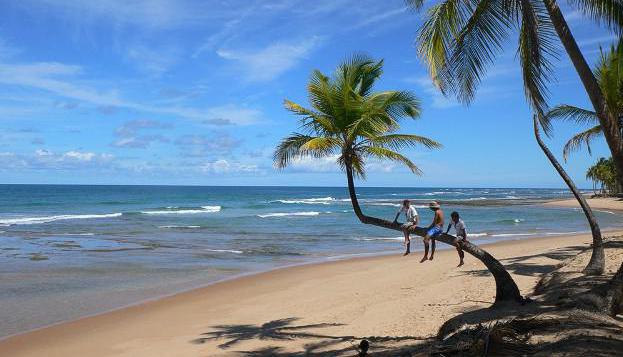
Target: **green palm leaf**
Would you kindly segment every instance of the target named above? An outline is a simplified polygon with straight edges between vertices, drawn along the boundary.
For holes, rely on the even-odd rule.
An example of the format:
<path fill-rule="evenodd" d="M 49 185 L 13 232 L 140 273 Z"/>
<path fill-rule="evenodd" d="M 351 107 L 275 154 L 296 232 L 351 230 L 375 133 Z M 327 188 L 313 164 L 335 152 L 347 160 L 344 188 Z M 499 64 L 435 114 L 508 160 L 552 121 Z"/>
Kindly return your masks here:
<path fill-rule="evenodd" d="M 574 151 L 579 150 L 583 144 L 585 144 L 589 153 L 592 154 L 590 144 L 592 140 L 603 135 L 602 127 L 598 125 L 579 133 L 573 136 L 565 145 L 563 149 L 563 156 L 566 162 L 570 153 Z"/>
<path fill-rule="evenodd" d="M 598 118 L 595 112 L 585 109 L 577 107 L 570 105 L 558 105 L 545 114 L 545 118 L 547 121 L 556 120 L 561 120 L 572 121 L 579 124 L 594 124 L 599 122 Z"/>
<path fill-rule="evenodd" d="M 368 139 L 361 143 L 365 145 L 378 146 L 391 148 L 393 150 L 399 150 L 416 147 L 422 145 L 429 149 L 437 149 L 443 146 L 439 143 L 426 137 L 409 134 L 389 134 Z"/>
<path fill-rule="evenodd" d="M 315 137 L 298 133 L 295 133 L 290 136 L 283 139 L 277 147 L 274 153 L 273 158 L 274 163 L 277 168 L 284 168 L 290 164 L 293 160 L 304 157 L 311 157 L 318 158 L 332 155 L 339 146 L 340 142 L 332 138 L 327 138 Z"/>
<path fill-rule="evenodd" d="M 604 24 L 617 33 L 621 33 L 623 26 L 623 3 L 619 0 L 569 0 L 569 3 L 573 5 L 581 11 L 598 22 Z"/>
<path fill-rule="evenodd" d="M 543 113 L 547 107 L 546 98 L 548 94 L 547 87 L 547 83 L 551 80 L 552 68 L 550 58 L 555 58 L 556 46 L 556 34 L 549 20 L 548 15 L 543 3 L 539 2 L 533 2 L 529 0 L 520 0 L 521 8 L 521 24 L 518 50 L 521 64 L 525 93 L 533 109 L 539 113 Z M 546 135 L 550 136 L 551 132 L 551 128 L 548 121 L 542 121 L 541 124 Z"/>
<path fill-rule="evenodd" d="M 406 157 L 396 152 L 386 148 L 375 146 L 364 146 L 358 149 L 363 155 L 376 158 L 382 160 L 388 160 L 397 162 L 402 164 L 408 167 L 414 174 L 418 175 L 422 174 L 421 170 L 410 160 Z"/>

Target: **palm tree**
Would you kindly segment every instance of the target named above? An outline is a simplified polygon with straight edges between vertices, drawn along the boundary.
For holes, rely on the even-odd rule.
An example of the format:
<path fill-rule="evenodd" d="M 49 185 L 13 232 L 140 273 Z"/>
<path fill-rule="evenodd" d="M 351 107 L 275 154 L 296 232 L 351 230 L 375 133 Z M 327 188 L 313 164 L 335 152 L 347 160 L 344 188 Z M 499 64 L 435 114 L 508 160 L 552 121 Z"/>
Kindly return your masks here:
<path fill-rule="evenodd" d="M 402 149 L 421 145 L 431 149 L 441 147 L 439 143 L 421 136 L 397 133 L 399 121 L 404 118 L 417 118 L 420 113 L 419 101 L 412 93 L 404 91 L 389 91 L 373 92 L 373 86 L 382 74 L 383 60 L 377 62 L 363 55 L 356 55 L 339 66 L 332 77 L 327 76 L 317 70 L 313 72 L 308 85 L 309 100 L 313 109 L 309 109 L 285 99 L 285 108 L 301 118 L 301 126 L 303 133 L 294 133 L 283 139 L 276 149 L 274 155 L 275 165 L 279 168 L 284 168 L 298 159 L 306 157 L 317 158 L 334 157 L 337 165 L 346 173 L 349 193 L 354 212 L 362 223 L 400 231 L 402 227 L 399 223 L 365 215 L 359 204 L 355 188 L 355 178 L 365 178 L 366 161 L 370 159 L 391 160 L 404 165 L 416 174 L 421 174 L 419 169 L 411 160 L 396 151 Z M 515 282 L 500 262 L 488 253 L 472 243 L 466 243 L 462 248 L 483 262 L 496 279 L 496 303 L 504 301 L 524 301 Z M 447 244 L 453 244 L 455 238 L 444 233 L 436 239 Z M 421 236 L 425 236 L 425 228 L 416 228 L 411 231 Z"/>
<path fill-rule="evenodd" d="M 589 262 L 583 272 L 588 275 L 602 275 L 605 269 L 605 256 L 602 237 L 599 225 L 597 220 L 586 200 L 572 180 L 560 164 L 553 154 L 547 147 L 541 138 L 539 129 L 540 123 L 544 120 L 539 120 L 537 115 L 534 115 L 533 121 L 534 129 L 534 134 L 538 144 L 546 156 L 569 188 L 580 205 L 588 221 L 591 231 L 593 240 L 591 257 Z"/>
<path fill-rule="evenodd" d="M 469 103 L 474 97 L 478 86 L 487 69 L 502 50 L 505 40 L 515 27 L 519 30 L 518 52 L 521 65 L 525 94 L 545 133 L 549 135 L 551 127 L 544 114 L 547 110 L 547 86 L 553 74 L 551 59 L 557 56 L 556 39 L 560 40 L 580 77 L 593 105 L 599 123 L 602 127 L 615 163 L 620 170 L 619 174 L 623 173 L 623 141 L 619 119 L 608 115 L 605 99 L 594 75 L 588 66 L 555 0 L 477 0 L 472 1 L 454 0 L 446 0 L 428 9 L 428 16 L 421 28 L 417 40 L 419 54 L 428 65 L 432 78 L 444 94 L 452 93 L 465 103 Z M 572 3 L 595 19 L 618 31 L 623 29 L 623 5 L 616 1 L 608 0 L 573 0 Z M 596 264 L 588 266 L 585 272 L 601 274 L 603 270 L 598 258 L 604 254 L 598 254 Z M 423 6 L 423 0 L 406 0 L 407 4 L 418 10 Z M 567 184 L 572 183 L 560 165 L 554 165 Z M 593 234 L 594 247 L 601 248 L 601 234 Z M 553 164 L 552 158 L 544 148 L 544 152 Z M 537 126 L 534 134 L 538 134 Z"/>
<path fill-rule="evenodd" d="M 608 115 L 613 118 L 617 118 L 619 126 L 623 129 L 623 61 L 620 60 L 623 56 L 623 38 L 621 38 L 616 46 L 611 46 L 609 52 L 601 52 L 600 59 L 593 72 L 607 105 Z M 548 121 L 555 120 L 565 120 L 574 122 L 580 124 L 589 124 L 589 128 L 575 135 L 566 142 L 563 151 L 563 156 L 566 161 L 571 153 L 580 149 L 585 144 L 590 155 L 591 147 L 590 145 L 592 141 L 603 136 L 604 132 L 599 121 L 598 115 L 595 111 L 566 104 L 561 105 L 557 105 L 545 114 L 544 119 Z"/>
<path fill-rule="evenodd" d="M 540 118 L 547 108 L 547 85 L 552 77 L 552 66 L 551 59 L 557 56 L 557 39 L 561 42 L 580 78 L 593 106 L 618 171 L 619 181 L 623 182 L 623 135 L 618 117 L 612 117 L 608 111 L 607 101 L 599 86 L 596 78 L 582 54 L 569 28 L 556 0 L 475 0 L 471 1 L 457 0 L 445 0 L 430 8 L 417 38 L 419 54 L 427 64 L 434 81 L 444 94 L 453 93 L 462 101 L 468 103 L 473 99 L 477 88 L 487 69 L 503 49 L 504 41 L 516 27 L 519 31 L 518 52 L 521 64 L 525 93 L 532 108 Z M 623 31 L 623 4 L 618 0 L 570 0 L 569 3 L 598 22 L 619 33 Z M 424 0 L 404 0 L 408 5 L 417 10 L 423 6 Z M 545 134 L 550 133 L 548 123 L 541 123 Z"/>
<path fill-rule="evenodd" d="M 587 170 L 586 175 L 586 179 L 591 181 L 593 185 L 593 194 L 595 195 L 597 194 L 596 190 L 598 181 L 597 167 L 594 165 Z"/>

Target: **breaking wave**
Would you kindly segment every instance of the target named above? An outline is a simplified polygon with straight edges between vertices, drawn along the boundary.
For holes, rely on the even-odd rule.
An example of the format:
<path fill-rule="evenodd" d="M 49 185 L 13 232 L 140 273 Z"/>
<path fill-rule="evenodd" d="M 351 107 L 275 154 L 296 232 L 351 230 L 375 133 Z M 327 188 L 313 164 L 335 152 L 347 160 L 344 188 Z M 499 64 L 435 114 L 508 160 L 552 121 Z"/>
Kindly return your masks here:
<path fill-rule="evenodd" d="M 116 217 L 120 217 L 123 213 L 112 213 L 110 214 L 95 214 L 73 215 L 59 215 L 36 217 L 10 218 L 12 219 L 0 219 L 0 226 L 23 225 L 27 225 L 48 223 L 56 221 L 66 220 L 89 219 L 112 218 Z"/>

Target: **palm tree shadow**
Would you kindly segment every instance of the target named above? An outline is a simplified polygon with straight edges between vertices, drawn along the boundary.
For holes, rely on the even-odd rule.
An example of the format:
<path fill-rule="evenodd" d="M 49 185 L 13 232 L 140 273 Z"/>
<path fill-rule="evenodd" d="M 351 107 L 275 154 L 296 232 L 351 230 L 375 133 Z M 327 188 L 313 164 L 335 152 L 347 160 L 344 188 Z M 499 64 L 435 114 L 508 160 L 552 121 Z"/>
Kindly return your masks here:
<path fill-rule="evenodd" d="M 319 329 L 345 325 L 340 323 L 325 323 L 294 325 L 299 318 L 291 317 L 273 320 L 259 325 L 246 324 L 230 325 L 218 325 L 212 326 L 213 330 L 202 334 L 199 338 L 189 341 L 195 344 L 201 344 L 211 341 L 226 340 L 217 346 L 222 349 L 227 349 L 244 341 L 255 340 L 287 341 L 308 339 L 314 341 L 304 345 L 304 351 L 296 352 L 287 352 L 278 346 L 270 346 L 252 351 L 237 351 L 243 355 L 252 356 L 294 356 L 339 355 L 356 351 L 356 344 L 363 339 L 367 339 L 374 349 L 380 351 L 392 351 L 397 353 L 389 355 L 400 355 L 399 351 L 414 351 L 429 345 L 429 339 L 410 336 L 372 336 L 332 335 L 311 331 Z M 411 341 L 417 341 L 417 344 L 404 344 Z"/>
<path fill-rule="evenodd" d="M 220 348 L 226 349 L 242 341 L 255 339 L 262 340 L 293 340 L 299 338 L 329 338 L 333 337 L 304 331 L 305 330 L 322 328 L 340 326 L 344 325 L 337 323 L 326 323 L 292 326 L 291 324 L 299 319 L 297 318 L 285 318 L 270 321 L 260 325 L 240 324 L 242 325 L 220 325 L 212 326 L 214 331 L 203 333 L 201 337 L 190 342 L 200 344 L 212 340 L 225 339 L 229 340 L 219 345 Z"/>

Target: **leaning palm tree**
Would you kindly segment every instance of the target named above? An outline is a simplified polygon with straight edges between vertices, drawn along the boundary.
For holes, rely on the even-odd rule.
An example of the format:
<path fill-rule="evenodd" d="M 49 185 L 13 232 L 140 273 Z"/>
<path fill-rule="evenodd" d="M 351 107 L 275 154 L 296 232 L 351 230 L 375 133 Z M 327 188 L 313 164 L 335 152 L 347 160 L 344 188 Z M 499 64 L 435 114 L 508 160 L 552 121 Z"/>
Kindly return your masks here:
<path fill-rule="evenodd" d="M 612 45 L 609 52 L 602 51 L 599 61 L 593 72 L 605 100 L 609 117 L 618 119 L 619 125 L 623 124 L 623 60 L 623 43 L 621 39 L 616 47 Z M 573 136 L 565 145 L 563 151 L 563 158 L 567 160 L 571 152 L 578 150 L 585 144 L 590 154 L 591 151 L 590 144 L 595 139 L 603 136 L 603 130 L 596 112 L 591 110 L 565 104 L 554 107 L 544 115 L 542 122 L 549 126 L 553 120 L 563 120 L 572 121 L 579 124 L 590 124 L 591 127 Z M 596 218 L 586 200 L 568 176 L 557 162 L 552 161 L 552 157 L 547 156 L 561 175 L 578 201 L 586 216 L 593 235 L 593 254 L 584 272 L 595 274 L 601 274 L 605 267 L 603 244 L 600 229 Z M 592 170 L 591 175 L 599 174 L 597 170 Z"/>
<path fill-rule="evenodd" d="M 534 134 L 538 144 L 550 162 L 554 167 L 570 190 L 578 202 L 584 213 L 589 224 L 593 238 L 591 259 L 583 271 L 588 275 L 602 275 L 605 269 L 605 254 L 603 245 L 603 241 L 600 228 L 597 219 L 585 198 L 581 193 L 573 181 L 556 158 L 543 141 L 540 135 L 540 123 L 544 120 L 539 120 L 537 115 L 534 115 L 533 121 L 534 129 Z"/>
<path fill-rule="evenodd" d="M 572 34 L 556 0 L 444 0 L 428 9 L 427 17 L 418 35 L 418 52 L 427 64 L 434 81 L 444 94 L 452 93 L 465 103 L 471 101 L 481 80 L 498 55 L 504 48 L 505 40 L 512 31 L 518 28 L 518 53 L 521 65 L 525 92 L 531 106 L 540 117 L 547 109 L 547 86 L 552 78 L 553 69 L 551 59 L 558 56 L 558 39 L 563 46 L 582 82 L 592 104 L 600 125 L 604 128 L 604 135 L 618 171 L 619 179 L 623 183 L 623 135 L 618 117 L 612 117 L 608 111 L 606 98 L 600 89 L 597 81 Z M 618 33 L 623 32 L 623 5 L 620 0 L 569 0 L 570 5 L 599 23 Z M 423 6 L 425 0 L 404 0 L 408 5 L 418 10 Z M 547 135 L 550 129 L 547 123 L 541 123 Z"/>
<path fill-rule="evenodd" d="M 557 38 L 562 43 L 582 81 L 591 100 L 601 126 L 606 129 L 604 133 L 616 165 L 621 168 L 619 174 L 623 173 L 623 135 L 618 117 L 613 117 L 608 113 L 604 96 L 597 83 L 597 79 L 590 70 L 555 0 L 445 0 L 429 8 L 427 17 L 420 30 L 417 41 L 419 54 L 427 64 L 433 80 L 444 94 L 455 94 L 463 103 L 469 103 L 474 97 L 480 81 L 503 47 L 504 41 L 514 29 L 518 29 L 518 51 L 522 72 L 525 94 L 545 133 L 549 135 L 551 128 L 544 114 L 547 110 L 547 86 L 553 74 L 552 59 L 557 56 Z M 573 0 L 572 3 L 595 19 L 618 31 L 623 29 L 623 7 L 619 2 L 610 0 Z M 598 260 L 586 268 L 585 273 L 603 274 L 603 263 Z M 417 9 L 423 7 L 423 0 L 406 0 L 407 4 Z M 601 247 L 601 235 L 593 234 L 594 247 Z"/>
<path fill-rule="evenodd" d="M 308 85 L 309 98 L 312 110 L 285 99 L 285 108 L 301 118 L 301 133 L 294 133 L 283 139 L 276 149 L 274 155 L 275 165 L 279 168 L 284 168 L 302 158 L 335 158 L 337 164 L 346 174 L 349 193 L 354 213 L 362 223 L 400 231 L 402 226 L 397 223 L 364 214 L 357 197 L 355 186 L 355 178 L 365 178 L 367 160 L 374 159 L 394 161 L 404 165 L 415 174 L 420 174 L 420 169 L 410 160 L 398 151 L 402 149 L 418 146 L 423 146 L 430 149 L 442 146 L 433 140 L 416 135 L 398 133 L 399 121 L 404 118 L 417 118 L 420 113 L 419 101 L 412 93 L 404 91 L 389 91 L 373 92 L 373 86 L 382 74 L 383 60 L 377 62 L 363 55 L 356 55 L 340 65 L 332 77 L 327 76 L 317 70 L 313 72 Z M 496 282 L 496 303 L 504 301 L 524 301 L 515 282 L 500 262 L 488 253 L 472 243 L 466 242 L 462 248 L 483 262 L 492 274 Z M 455 237 L 443 233 L 435 239 L 453 245 Z M 413 228 L 412 232 L 421 236 L 425 236 L 425 228 Z"/>

